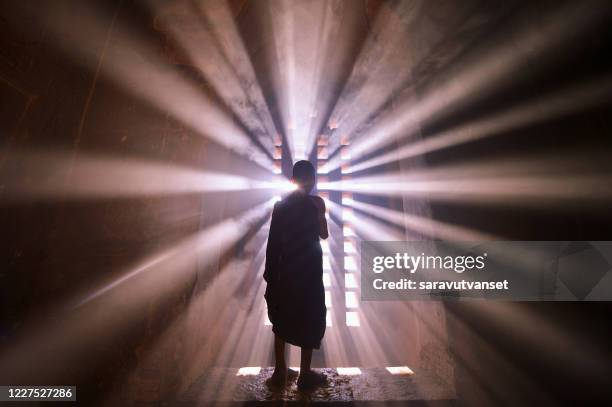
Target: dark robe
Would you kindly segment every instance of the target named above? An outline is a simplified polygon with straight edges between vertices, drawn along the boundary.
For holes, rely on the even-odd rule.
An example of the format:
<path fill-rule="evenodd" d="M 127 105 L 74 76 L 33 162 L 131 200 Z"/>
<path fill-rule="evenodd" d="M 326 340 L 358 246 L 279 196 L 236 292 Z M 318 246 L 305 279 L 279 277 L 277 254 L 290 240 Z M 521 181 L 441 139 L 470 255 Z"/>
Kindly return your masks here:
<path fill-rule="evenodd" d="M 281 201 L 276 203 L 273 211 L 267 247 L 264 278 L 267 283 L 265 295 L 269 318 L 273 326 L 273 332 L 289 343 L 301 347 L 318 349 L 326 327 L 326 313 L 324 289 L 322 279 L 322 252 L 319 240 L 319 230 L 318 209 L 308 195 L 294 192 Z"/>

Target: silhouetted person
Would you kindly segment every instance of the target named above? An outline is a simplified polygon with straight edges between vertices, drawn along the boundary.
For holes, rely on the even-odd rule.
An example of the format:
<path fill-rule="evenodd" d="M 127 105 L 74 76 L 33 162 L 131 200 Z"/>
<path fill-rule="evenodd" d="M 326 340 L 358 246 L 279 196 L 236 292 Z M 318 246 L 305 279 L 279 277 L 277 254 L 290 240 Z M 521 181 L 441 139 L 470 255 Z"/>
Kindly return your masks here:
<path fill-rule="evenodd" d="M 298 189 L 274 205 L 267 247 L 264 278 L 267 283 L 265 295 L 269 316 L 275 335 L 275 371 L 267 383 L 274 386 L 284 385 L 288 377 L 297 373 L 287 369 L 285 358 L 285 342 L 301 347 L 301 362 L 298 389 L 306 390 L 325 383 L 325 376 L 314 372 L 310 368 L 313 349 L 319 349 L 326 327 L 326 312 L 323 282 L 322 251 L 319 238 L 327 239 L 328 235 L 324 200 L 317 196 L 309 195 L 315 185 L 315 170 L 310 162 L 302 160 L 294 163 L 292 180 Z"/>

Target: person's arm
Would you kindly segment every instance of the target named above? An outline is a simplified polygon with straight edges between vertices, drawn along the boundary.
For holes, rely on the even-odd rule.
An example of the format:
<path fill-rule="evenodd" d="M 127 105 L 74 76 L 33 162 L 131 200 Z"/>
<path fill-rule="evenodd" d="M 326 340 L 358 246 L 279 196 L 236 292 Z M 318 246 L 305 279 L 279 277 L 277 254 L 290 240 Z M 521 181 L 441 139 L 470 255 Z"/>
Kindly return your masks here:
<path fill-rule="evenodd" d="M 328 230 L 327 223 L 325 215 L 326 214 L 326 210 L 324 201 L 321 197 L 317 196 L 311 196 L 313 202 L 317 208 L 318 213 L 319 229 L 319 236 L 323 239 L 327 239 L 329 234 L 328 235 Z"/>
<path fill-rule="evenodd" d="M 277 279 L 278 273 L 278 265 L 280 261 L 281 252 L 280 235 L 281 231 L 280 229 L 278 203 L 275 203 L 272 215 L 266 251 L 266 257 L 264 275 L 264 280 L 268 283 Z"/>

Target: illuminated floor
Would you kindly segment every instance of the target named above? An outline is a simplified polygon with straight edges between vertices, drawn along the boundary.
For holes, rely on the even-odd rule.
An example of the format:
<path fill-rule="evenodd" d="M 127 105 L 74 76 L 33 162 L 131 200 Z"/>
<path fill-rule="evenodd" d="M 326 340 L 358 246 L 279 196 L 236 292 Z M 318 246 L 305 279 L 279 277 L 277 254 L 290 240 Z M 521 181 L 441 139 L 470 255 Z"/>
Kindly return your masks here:
<path fill-rule="evenodd" d="M 351 368 L 344 371 L 330 368 L 314 369 L 327 375 L 329 384 L 309 394 L 298 392 L 295 380 L 283 389 L 276 392 L 270 391 L 264 382 L 272 373 L 273 368 L 253 368 L 242 370 L 245 375 L 237 375 L 238 368 L 216 368 L 204 374 L 181 396 L 178 405 L 193 405 L 230 402 L 251 403 L 287 401 L 299 403 L 306 401 L 318 403 L 341 404 L 357 402 L 399 402 L 403 404 L 409 402 L 428 402 L 438 402 L 443 405 L 451 404 L 456 397 L 452 386 L 447 385 L 433 375 L 422 372 L 415 374 L 391 374 L 386 368 Z"/>

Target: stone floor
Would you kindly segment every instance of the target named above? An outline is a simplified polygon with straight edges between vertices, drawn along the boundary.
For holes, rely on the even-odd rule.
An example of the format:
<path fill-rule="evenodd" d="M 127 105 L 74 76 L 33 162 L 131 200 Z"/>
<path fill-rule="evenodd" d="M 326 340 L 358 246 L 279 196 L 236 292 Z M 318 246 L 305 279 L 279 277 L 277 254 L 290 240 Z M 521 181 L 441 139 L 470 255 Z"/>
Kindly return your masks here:
<path fill-rule="evenodd" d="M 177 405 L 242 404 L 252 405 L 265 404 L 301 404 L 305 402 L 318 404 L 339 405 L 365 404 L 424 405 L 454 405 L 453 401 L 456 397 L 453 387 L 445 384 L 434 376 L 421 372 L 409 375 L 393 375 L 383 368 L 363 368 L 359 375 L 340 375 L 335 368 L 314 369 L 323 373 L 328 377 L 328 385 L 310 393 L 298 392 L 295 379 L 282 390 L 272 391 L 266 386 L 265 381 L 272 373 L 272 368 L 264 368 L 256 375 L 237 376 L 237 368 L 216 368 L 201 376 L 180 398 Z"/>

